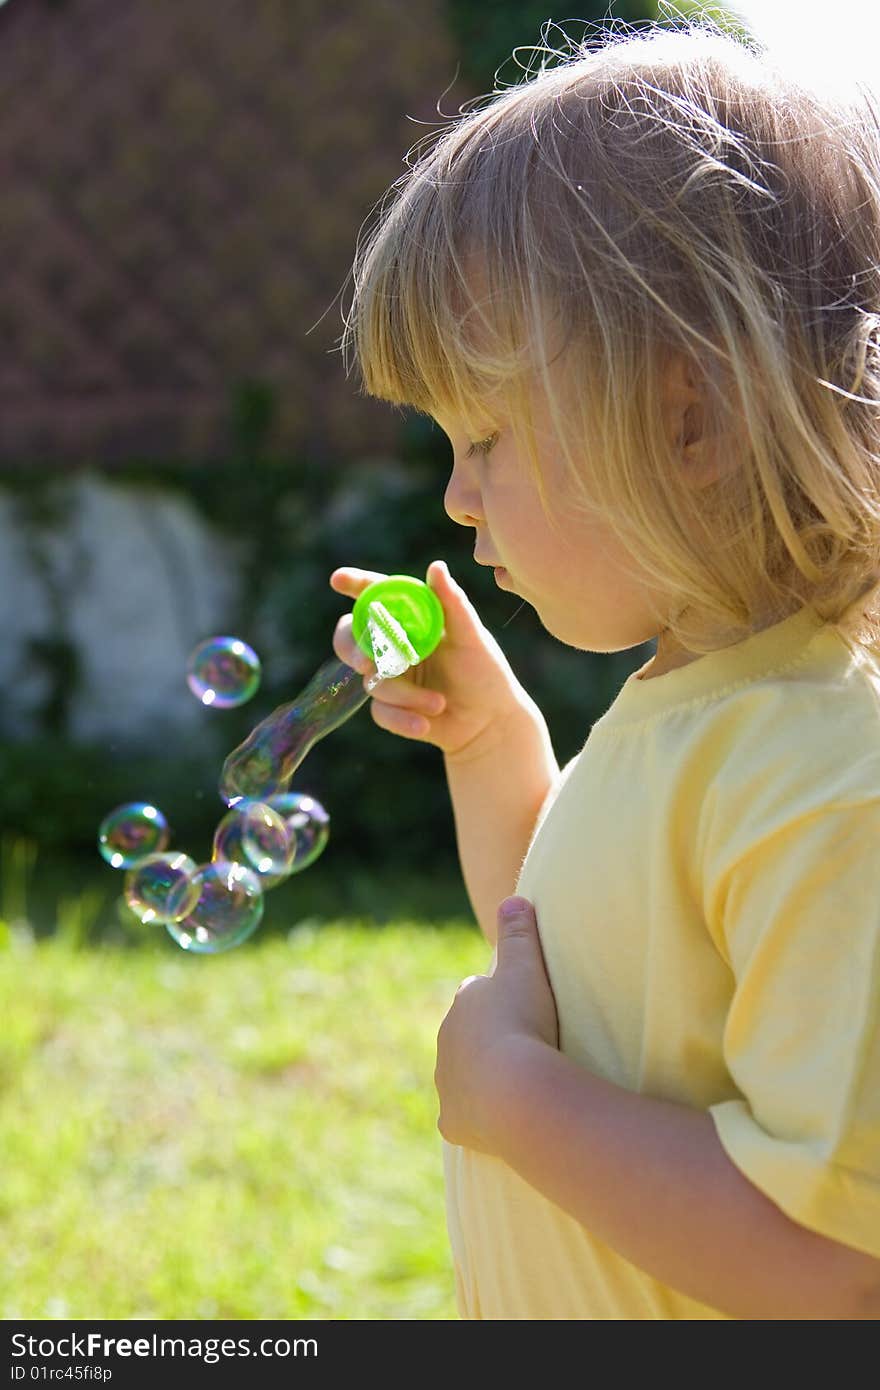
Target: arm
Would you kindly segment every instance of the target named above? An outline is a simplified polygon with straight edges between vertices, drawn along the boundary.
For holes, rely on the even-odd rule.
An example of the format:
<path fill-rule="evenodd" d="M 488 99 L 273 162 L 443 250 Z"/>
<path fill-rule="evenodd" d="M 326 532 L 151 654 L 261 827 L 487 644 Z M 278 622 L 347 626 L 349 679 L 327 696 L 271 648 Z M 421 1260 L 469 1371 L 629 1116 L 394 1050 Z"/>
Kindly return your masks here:
<path fill-rule="evenodd" d="M 455 755 L 445 754 L 445 767 L 454 816 L 459 856 L 466 887 L 479 925 L 492 946 L 496 939 L 496 913 L 498 902 L 513 891 L 541 806 L 560 774 L 545 721 L 536 707 L 522 707 L 511 720 L 493 724 L 489 737 Z"/>
<path fill-rule="evenodd" d="M 494 976 L 474 976 L 462 984 L 440 1029 L 435 1076 L 440 1102 L 439 1129 L 448 1142 L 492 1154 L 627 1260 L 656 1279 L 735 1318 L 754 1320 L 872 1320 L 880 1317 L 880 1260 L 794 1223 L 728 1159 L 709 1113 L 630 1091 L 599 1078 L 559 1051 L 555 1003 L 543 962 L 534 913 L 525 899 L 513 899 L 499 915 L 498 960 Z"/>
<path fill-rule="evenodd" d="M 453 809 L 462 872 L 476 917 L 489 943 L 495 945 L 497 902 L 514 888 L 540 809 L 559 773 L 545 721 L 538 708 L 516 678 L 498 642 L 484 626 L 464 590 L 453 581 L 444 562 L 433 561 L 426 574 L 444 609 L 446 636 L 435 653 L 407 674 L 374 688 L 371 712 L 374 721 L 389 732 L 429 742 L 442 750 Z M 333 643 L 336 656 L 364 674 L 375 669 L 351 637 L 351 613 L 338 621 Z M 372 581 L 384 577 L 372 571 L 340 567 L 330 576 L 333 589 L 356 599 Z"/>
<path fill-rule="evenodd" d="M 528 1182 L 629 1261 L 662 1282 L 735 1318 L 751 1320 L 872 1320 L 880 1317 L 880 1261 L 796 1224 L 749 1182 L 726 1156 L 710 1114 L 624 1090 L 594 1076 L 545 1043 L 528 1037 L 509 1049 L 495 1075 L 496 1152 Z"/>

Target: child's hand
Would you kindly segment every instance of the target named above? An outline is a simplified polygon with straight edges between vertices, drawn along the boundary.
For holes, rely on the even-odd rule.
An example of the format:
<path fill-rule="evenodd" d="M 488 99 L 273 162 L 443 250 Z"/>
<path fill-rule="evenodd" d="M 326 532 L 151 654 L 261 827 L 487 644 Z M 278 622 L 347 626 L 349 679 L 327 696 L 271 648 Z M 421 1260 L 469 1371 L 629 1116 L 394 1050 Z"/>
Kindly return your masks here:
<path fill-rule="evenodd" d="M 511 1077 L 505 1066 L 512 1061 L 518 1040 L 536 1040 L 558 1049 L 558 1022 L 555 1002 L 544 964 L 534 909 L 524 898 L 507 898 L 498 911 L 497 961 L 494 975 L 468 977 L 460 986 L 439 1031 L 434 1079 L 440 1101 L 439 1130 L 449 1143 L 490 1153 L 499 1152 L 498 1136 L 504 1123 L 504 1087 Z"/>
<path fill-rule="evenodd" d="M 427 581 L 441 602 L 445 617 L 445 635 L 434 654 L 399 677 L 382 681 L 372 693 L 371 714 L 377 725 L 391 733 L 433 744 L 452 757 L 478 748 L 484 740 L 503 735 L 507 723 L 533 704 L 517 681 L 499 645 L 482 623 L 463 590 L 453 581 L 444 562 L 434 561 L 428 568 Z M 360 649 L 351 635 L 351 613 L 338 620 L 332 646 L 338 658 L 366 676 L 374 674 L 376 667 Z M 329 582 L 336 591 L 356 599 L 368 585 L 387 576 L 369 571 L 347 567 L 334 570 Z"/>

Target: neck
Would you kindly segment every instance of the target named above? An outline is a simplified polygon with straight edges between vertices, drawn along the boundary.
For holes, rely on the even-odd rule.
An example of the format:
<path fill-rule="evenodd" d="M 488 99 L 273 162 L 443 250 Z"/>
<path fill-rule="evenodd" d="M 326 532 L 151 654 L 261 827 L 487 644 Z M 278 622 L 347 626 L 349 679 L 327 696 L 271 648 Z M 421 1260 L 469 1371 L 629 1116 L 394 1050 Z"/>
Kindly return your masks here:
<path fill-rule="evenodd" d="M 699 658 L 699 654 L 689 651 L 676 642 L 664 628 L 659 635 L 658 640 L 657 650 L 648 667 L 639 679 L 651 679 L 662 675 L 670 671 L 686 665 Z"/>

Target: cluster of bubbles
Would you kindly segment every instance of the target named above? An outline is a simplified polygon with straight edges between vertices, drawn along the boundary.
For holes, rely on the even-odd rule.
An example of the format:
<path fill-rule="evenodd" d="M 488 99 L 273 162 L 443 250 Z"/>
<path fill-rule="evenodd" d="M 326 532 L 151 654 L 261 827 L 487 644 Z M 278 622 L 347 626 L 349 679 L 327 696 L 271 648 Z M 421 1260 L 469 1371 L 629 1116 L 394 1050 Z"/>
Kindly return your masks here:
<path fill-rule="evenodd" d="M 142 923 L 164 925 L 177 944 L 189 952 L 215 954 L 240 945 L 254 933 L 263 916 L 265 892 L 312 864 L 324 850 L 329 836 L 329 817 L 319 802 L 307 794 L 280 789 L 281 779 L 266 778 L 258 796 L 222 793 L 229 808 L 215 830 L 211 860 L 198 865 L 188 854 L 170 849 L 171 831 L 161 810 L 146 802 L 131 802 L 113 809 L 101 824 L 98 837 L 99 852 L 111 867 L 125 871 L 124 896 L 130 910 Z M 260 682 L 260 660 L 248 645 L 235 637 L 215 637 L 196 646 L 187 663 L 187 684 L 205 707 L 228 709 L 243 704 L 255 694 Z"/>
<path fill-rule="evenodd" d="M 223 763 L 219 791 L 228 809 L 215 831 L 211 861 L 198 865 L 186 854 L 169 850 L 170 834 L 164 815 L 153 805 L 133 802 L 111 811 L 99 829 L 99 849 L 110 866 L 126 870 L 125 899 L 142 923 L 161 923 L 184 950 L 213 954 L 240 944 L 252 934 L 263 916 L 263 893 L 313 863 L 327 844 L 330 817 L 310 795 L 288 791 L 291 778 L 313 744 L 352 716 L 368 699 L 378 682 L 397 677 L 432 651 L 443 636 L 443 609 L 425 583 L 399 574 L 373 583 L 360 595 L 352 614 L 352 635 L 377 664 L 375 673 L 367 682 L 352 668 L 335 658 L 322 665 L 296 699 L 275 709 Z M 260 662 L 255 652 L 242 640 L 229 636 L 209 638 L 193 649 L 186 668 L 189 688 L 205 707 L 229 709 L 247 702 L 260 686 Z"/>

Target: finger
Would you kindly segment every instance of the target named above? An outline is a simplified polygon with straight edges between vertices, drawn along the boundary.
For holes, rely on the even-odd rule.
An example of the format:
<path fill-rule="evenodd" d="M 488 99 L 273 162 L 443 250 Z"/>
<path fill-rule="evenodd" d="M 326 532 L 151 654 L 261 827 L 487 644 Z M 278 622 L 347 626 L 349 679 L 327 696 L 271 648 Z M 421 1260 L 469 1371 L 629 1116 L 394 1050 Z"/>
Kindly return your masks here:
<path fill-rule="evenodd" d="M 484 977 L 476 975 L 472 975 L 465 978 L 459 985 L 456 991 L 456 996 L 461 993 L 477 980 Z"/>
<path fill-rule="evenodd" d="M 507 968 L 519 964 L 534 965 L 539 959 L 543 969 L 544 965 L 537 927 L 536 916 L 533 905 L 525 898 L 511 895 L 500 904 L 497 914 L 497 956 L 499 968 Z"/>
<path fill-rule="evenodd" d="M 335 655 L 343 662 L 367 678 L 376 672 L 375 665 L 354 639 L 352 635 L 352 616 L 350 612 L 339 618 L 334 631 L 332 644 Z"/>
<path fill-rule="evenodd" d="M 429 564 L 426 577 L 428 584 L 436 594 L 444 610 L 445 626 L 447 638 L 460 641 L 472 639 L 474 633 L 483 631 L 483 625 L 478 613 L 464 590 L 452 577 L 445 561 L 434 561 Z"/>
<path fill-rule="evenodd" d="M 420 713 L 429 717 L 435 717 L 443 712 L 446 707 L 446 698 L 441 692 L 427 687 L 423 687 L 410 680 L 399 677 L 378 681 L 376 685 L 371 684 L 373 677 L 367 676 L 364 680 L 365 687 L 371 685 L 370 692 L 375 700 L 397 708 Z"/>
<path fill-rule="evenodd" d="M 371 707 L 371 717 L 378 727 L 390 733 L 414 740 L 423 740 L 429 736 L 431 729 L 431 721 L 425 716 L 416 712 L 373 700 Z"/>
<path fill-rule="evenodd" d="M 331 573 L 329 581 L 331 588 L 350 597 L 356 598 L 372 583 L 385 579 L 388 575 L 355 567 L 339 567 Z"/>

